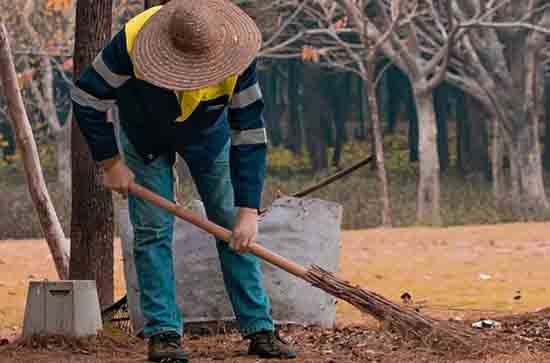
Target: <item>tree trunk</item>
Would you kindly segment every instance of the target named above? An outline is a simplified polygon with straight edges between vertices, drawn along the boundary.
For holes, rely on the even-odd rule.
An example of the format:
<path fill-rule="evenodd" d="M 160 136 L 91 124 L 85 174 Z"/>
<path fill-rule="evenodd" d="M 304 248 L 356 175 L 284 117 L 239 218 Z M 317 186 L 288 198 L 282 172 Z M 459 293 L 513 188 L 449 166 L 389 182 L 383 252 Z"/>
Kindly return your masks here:
<path fill-rule="evenodd" d="M 398 121 L 400 114 L 401 106 L 404 100 L 401 95 L 404 94 L 407 84 L 406 80 L 401 70 L 396 65 L 390 65 L 386 71 L 383 79 L 387 80 L 388 87 L 389 89 L 387 113 L 388 117 L 388 126 L 387 130 L 389 133 L 393 133 L 397 127 Z"/>
<path fill-rule="evenodd" d="M 334 150 L 332 160 L 332 165 L 338 168 L 340 164 L 342 153 L 343 146 L 345 142 L 346 137 L 345 132 L 346 120 L 342 112 L 337 112 L 345 109 L 341 107 L 332 114 L 334 114 L 333 120 L 335 129 L 334 144 Z"/>
<path fill-rule="evenodd" d="M 542 212 L 548 208 L 548 203 L 543 182 L 541 154 L 540 152 L 538 122 L 528 119 L 525 122 L 526 126 L 519 129 L 512 135 L 514 148 L 512 150 L 513 154 L 510 158 L 515 159 L 515 164 L 519 169 L 517 173 L 519 194 L 521 197 L 520 201 L 522 208 L 522 214 L 527 217 L 539 216 Z"/>
<path fill-rule="evenodd" d="M 114 226 L 112 194 L 102 186 L 100 179 L 100 172 L 92 160 L 88 148 L 76 122 L 73 121 L 71 140 L 72 146 L 72 187 L 71 246 L 70 279 L 95 280 L 97 284 L 99 299 L 102 307 L 113 302 L 113 250 Z M 78 78 L 85 68 L 94 58 L 100 49 L 109 41 L 111 32 L 112 0 L 78 0 L 76 14 L 75 52 L 74 63 L 74 78 Z"/>
<path fill-rule="evenodd" d="M 492 128 L 491 143 L 491 167 L 493 192 L 493 196 L 497 202 L 502 199 L 503 185 L 503 179 L 502 175 L 504 155 L 503 145 L 501 133 L 500 128 L 500 124 L 496 115 L 491 118 L 490 123 Z"/>
<path fill-rule="evenodd" d="M 329 139 L 334 139 L 334 151 L 332 159 L 332 165 L 339 168 L 342 154 L 343 145 L 347 142 L 346 127 L 347 120 L 350 108 L 349 105 L 351 101 L 351 83 L 348 74 L 340 74 L 338 73 L 327 79 L 320 81 L 325 83 L 323 86 L 325 102 L 333 105 L 332 111 L 335 134 L 333 138 L 328 134 Z M 334 92 L 334 84 L 341 85 L 341 92 Z M 329 123 L 326 128 L 329 131 L 331 128 Z"/>
<path fill-rule="evenodd" d="M 542 33 L 532 32 L 525 36 L 518 36 L 523 33 L 514 34 L 506 48 L 506 59 L 509 65 L 513 83 L 510 90 L 500 86 L 493 87 L 492 91 L 495 95 L 497 106 L 507 133 L 507 146 L 510 151 L 511 165 L 516 168 L 515 173 L 516 180 L 512 184 L 519 194 L 519 199 L 514 200 L 515 203 L 519 202 L 519 209 L 524 217 L 528 218 L 540 216 L 549 206 L 544 187 L 539 134 L 539 120 L 540 114 L 538 105 L 542 102 L 541 91 L 541 81 L 540 62 L 542 61 L 541 50 L 544 45 L 545 37 Z M 550 23 L 550 11 L 545 11 L 543 16 L 544 27 Z M 511 48 L 513 44 L 516 49 Z"/>
<path fill-rule="evenodd" d="M 276 85 L 275 78 L 276 74 L 272 69 L 276 66 L 272 66 L 268 71 L 264 70 L 259 73 L 262 91 L 265 104 L 264 115 L 266 122 L 267 131 L 269 138 L 270 144 L 275 147 L 279 146 L 281 143 L 281 136 L 282 138 L 280 123 L 280 115 L 276 103 Z"/>
<path fill-rule="evenodd" d="M 332 114 L 328 103 L 323 99 L 322 84 L 322 78 L 324 75 L 317 66 L 305 64 L 304 67 L 303 87 L 304 85 L 303 103 L 305 119 L 306 135 L 306 144 L 310 159 L 312 170 L 316 172 L 328 169 L 328 163 L 326 139 L 324 130 L 324 126 L 331 123 L 329 119 Z M 298 103 L 298 100 L 293 101 Z"/>
<path fill-rule="evenodd" d="M 510 181 L 509 179 L 510 187 L 510 193 L 512 202 L 512 206 L 516 215 L 521 215 L 521 199 L 520 182 L 519 184 L 520 177 L 520 173 L 519 171 L 521 167 L 518 160 L 514 155 L 517 152 L 512 148 L 513 144 L 511 141 L 507 143 L 507 153 L 509 157 L 509 171 Z"/>
<path fill-rule="evenodd" d="M 71 130 L 70 123 L 65 123 L 55 135 L 57 171 L 57 180 L 65 194 L 66 197 L 70 197 L 71 193 L 71 142 L 70 138 L 71 134 Z M 72 119 L 72 111 L 69 116 L 69 120 Z M 67 205 L 70 206 L 69 199 Z"/>
<path fill-rule="evenodd" d="M 386 73 L 381 78 L 376 88 L 377 108 L 378 106 L 379 119 L 382 125 L 385 122 L 389 122 L 390 102 L 392 95 L 394 86 Z M 383 69 L 386 66 L 387 62 L 377 62 L 376 69 L 376 77 Z M 375 162 L 371 165 L 375 166 Z M 368 100 L 365 101 L 368 103 Z"/>
<path fill-rule="evenodd" d="M 369 107 L 372 123 L 372 133 L 374 137 L 374 145 L 376 161 L 376 168 L 379 181 L 379 188 L 382 207 L 382 225 L 386 227 L 392 227 L 392 214 L 388 179 L 386 173 L 384 160 L 383 137 L 381 129 L 380 115 L 378 106 L 375 82 L 375 64 L 372 59 L 367 65 L 368 71 L 365 87 L 366 97 L 369 103 Z"/>
<path fill-rule="evenodd" d="M 367 132 L 369 125 L 368 118 L 369 114 L 368 105 L 368 101 L 365 96 L 364 87 L 364 83 L 363 79 L 358 77 L 357 89 L 358 93 L 359 101 L 359 107 L 358 109 L 359 113 L 360 131 L 359 140 L 366 140 L 368 132 Z"/>
<path fill-rule="evenodd" d="M 457 139 L 456 144 L 457 162 L 456 166 L 459 173 L 463 176 L 467 175 L 468 161 L 468 156 L 470 153 L 470 127 L 471 129 L 469 113 L 466 107 L 466 96 L 463 91 L 459 91 L 456 96 L 456 119 Z"/>
<path fill-rule="evenodd" d="M 544 95 L 544 116 L 545 128 L 544 145 L 543 164 L 545 171 L 550 171 L 550 80 L 545 80 Z"/>
<path fill-rule="evenodd" d="M 0 77 L 8 104 L 8 108 L 16 138 L 19 144 L 29 191 L 45 237 L 54 261 L 56 269 L 60 279 L 66 279 L 69 275 L 69 243 L 66 239 L 52 203 L 44 179 L 36 144 L 33 136 L 31 127 L 18 86 L 16 73 L 6 29 L 3 22 L 0 22 Z"/>
<path fill-rule="evenodd" d="M 440 196 L 439 161 L 437 147 L 437 140 L 436 117 L 434 110 L 433 98 L 432 93 L 424 90 L 418 90 L 414 84 L 413 87 L 418 116 L 419 130 L 419 150 L 420 172 L 418 187 L 417 216 L 418 223 L 427 223 L 433 225 L 441 225 L 440 204 Z"/>
<path fill-rule="evenodd" d="M 303 141 L 302 122 L 299 110 L 299 95 L 298 88 L 300 84 L 299 71 L 299 65 L 296 60 L 288 60 L 288 102 L 289 114 L 290 148 L 294 153 L 300 153 L 302 148 Z"/>
<path fill-rule="evenodd" d="M 51 59 L 47 56 L 42 56 L 40 65 L 43 73 L 42 82 L 43 94 L 36 88 L 35 94 L 40 97 L 42 104 L 42 112 L 44 116 L 48 121 L 50 127 L 53 131 L 56 147 L 57 179 L 62 188 L 64 195 L 69 196 L 71 191 L 71 180 L 70 175 L 71 171 L 70 146 L 70 126 L 68 126 L 72 117 L 72 111 L 62 123 L 59 116 L 55 98 L 55 79 Z M 70 197 L 65 200 L 66 205 L 69 206 Z"/>
<path fill-rule="evenodd" d="M 415 103 L 414 96 L 412 91 L 409 87 L 404 95 L 406 104 L 407 115 L 409 126 L 408 131 L 409 153 L 409 158 L 410 162 L 415 162 L 419 161 L 419 112 Z M 431 107 L 433 110 L 433 105 Z"/>
<path fill-rule="evenodd" d="M 449 164 L 448 132 L 447 117 L 448 101 L 449 93 L 446 85 L 441 85 L 434 90 L 434 104 L 437 122 L 437 139 L 438 153 L 440 164 L 440 168 L 441 172 L 445 172 L 448 168 Z"/>
<path fill-rule="evenodd" d="M 489 181 L 491 177 L 490 164 L 488 126 L 489 118 L 479 103 L 473 97 L 467 96 L 466 99 L 466 106 L 470 115 L 474 115 L 478 118 L 474 120 L 470 119 L 471 124 L 469 130 L 469 143 L 470 149 L 467 156 L 469 171 L 476 180 L 480 182 L 485 181 Z"/>

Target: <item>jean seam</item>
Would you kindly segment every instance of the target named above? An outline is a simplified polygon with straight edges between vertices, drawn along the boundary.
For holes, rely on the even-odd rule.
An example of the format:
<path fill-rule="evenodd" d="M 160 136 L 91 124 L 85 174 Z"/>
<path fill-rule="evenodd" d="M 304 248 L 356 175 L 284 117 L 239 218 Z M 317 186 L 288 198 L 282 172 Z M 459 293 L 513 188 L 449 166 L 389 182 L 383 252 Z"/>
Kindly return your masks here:
<path fill-rule="evenodd" d="M 274 331 L 275 329 L 273 324 L 268 322 L 264 320 L 260 320 L 260 321 L 255 322 L 246 327 L 241 329 L 241 335 L 246 336 L 244 337 L 263 331 Z"/>

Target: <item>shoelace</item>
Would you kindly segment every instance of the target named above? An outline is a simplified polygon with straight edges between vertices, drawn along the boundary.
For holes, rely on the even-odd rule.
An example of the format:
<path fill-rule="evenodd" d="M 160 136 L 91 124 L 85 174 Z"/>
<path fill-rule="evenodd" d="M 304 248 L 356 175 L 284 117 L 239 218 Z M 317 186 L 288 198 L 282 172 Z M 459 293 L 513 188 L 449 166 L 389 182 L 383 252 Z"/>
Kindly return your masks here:
<path fill-rule="evenodd" d="M 165 358 L 161 360 L 160 363 L 180 363 L 184 362 L 183 360 L 170 358 Z"/>
<path fill-rule="evenodd" d="M 170 348 L 177 349 L 180 347 L 180 339 L 179 335 L 173 334 L 175 335 L 167 335 L 169 334 L 159 337 L 159 339 L 161 344 L 166 346 Z"/>
<path fill-rule="evenodd" d="M 180 345 L 177 341 L 169 340 L 171 341 L 165 341 L 164 344 L 171 348 L 176 349 L 177 349 L 181 346 Z"/>
<path fill-rule="evenodd" d="M 278 331 L 275 332 L 271 334 L 268 334 L 264 335 L 265 339 L 265 343 L 272 344 L 276 343 L 277 342 L 285 344 L 288 344 L 280 335 Z"/>

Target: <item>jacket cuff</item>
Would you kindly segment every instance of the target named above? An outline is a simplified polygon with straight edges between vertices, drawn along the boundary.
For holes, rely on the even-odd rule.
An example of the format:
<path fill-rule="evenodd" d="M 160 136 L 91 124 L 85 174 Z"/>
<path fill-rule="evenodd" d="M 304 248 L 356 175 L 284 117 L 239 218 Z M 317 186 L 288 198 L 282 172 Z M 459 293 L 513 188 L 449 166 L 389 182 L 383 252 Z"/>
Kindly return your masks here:
<path fill-rule="evenodd" d="M 238 207 L 255 209 L 259 209 L 261 205 L 261 201 L 262 189 L 261 187 L 255 188 L 251 188 L 243 189 L 236 187 L 235 190 L 235 206 Z"/>
<path fill-rule="evenodd" d="M 116 157 L 119 153 L 117 143 L 115 137 L 111 140 L 106 140 L 100 144 L 96 144 L 90 148 L 91 155 L 94 161 L 99 162 Z"/>

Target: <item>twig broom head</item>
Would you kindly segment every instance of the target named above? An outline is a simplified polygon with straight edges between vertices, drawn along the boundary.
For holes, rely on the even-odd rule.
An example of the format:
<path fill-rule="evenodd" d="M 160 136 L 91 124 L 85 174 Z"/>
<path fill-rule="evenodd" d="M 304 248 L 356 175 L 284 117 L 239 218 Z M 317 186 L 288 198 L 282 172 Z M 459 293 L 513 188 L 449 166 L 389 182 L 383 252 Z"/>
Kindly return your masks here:
<path fill-rule="evenodd" d="M 475 335 L 473 331 L 445 321 L 440 321 L 426 317 L 411 308 L 398 305 L 377 294 L 339 279 L 335 276 L 315 265 L 310 267 L 306 275 L 307 281 L 316 287 L 321 289 L 335 297 L 346 301 L 362 311 L 372 316 L 400 334 L 408 337 L 413 336 L 429 346 L 452 347 L 460 346 L 469 348 Z"/>

